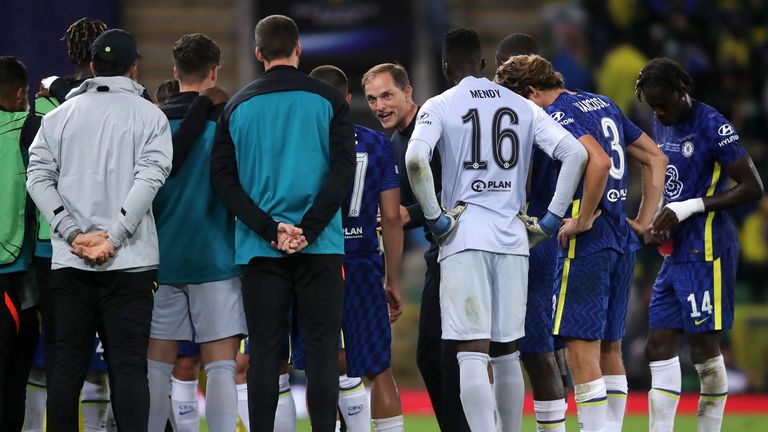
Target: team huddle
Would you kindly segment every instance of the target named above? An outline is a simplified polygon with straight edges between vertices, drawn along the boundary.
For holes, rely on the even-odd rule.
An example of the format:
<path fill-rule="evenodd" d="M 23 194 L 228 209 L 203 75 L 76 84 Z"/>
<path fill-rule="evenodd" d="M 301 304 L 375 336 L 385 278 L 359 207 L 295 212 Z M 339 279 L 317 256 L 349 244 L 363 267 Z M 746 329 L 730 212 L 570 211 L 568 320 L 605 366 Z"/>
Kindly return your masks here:
<path fill-rule="evenodd" d="M 725 210 L 761 198 L 764 187 L 732 124 L 710 106 L 691 98 L 692 80 L 679 65 L 664 57 L 648 61 L 634 84 L 637 97 L 654 111 L 652 134 L 643 133 L 607 96 L 569 89 L 529 36 L 513 33 L 498 44 L 494 81 L 485 78 L 479 34 L 469 29 L 450 30 L 443 38 L 442 69 L 450 89 L 418 106 L 405 68 L 383 62 L 362 75 L 362 86 L 369 109 L 389 135 L 351 123 L 348 76 L 332 64 L 301 72 L 299 30 L 291 18 L 274 14 L 256 24 L 256 55 L 265 73 L 230 97 L 217 86 L 222 54 L 217 44 L 201 33 L 182 36 L 173 47 L 173 78 L 158 88 L 156 105 L 136 79 L 141 56 L 132 34 L 83 17 L 68 29 L 66 39 L 75 74 L 44 81 L 30 110 L 26 69 L 15 57 L 0 57 L 0 282 L 5 298 L 0 355 L 0 430 L 10 431 L 77 431 L 81 398 L 86 431 L 198 431 L 197 367 L 204 365 L 208 430 L 232 432 L 240 419 L 247 431 L 295 431 L 296 413 L 288 375 L 289 365 L 306 372 L 308 409 L 313 431 L 404 431 L 402 408 L 391 366 L 391 326 L 403 312 L 400 272 L 404 230 L 422 228 L 428 243 L 416 358 L 441 431 L 521 432 L 524 393 L 523 366 L 530 377 L 538 431 L 565 431 L 567 387 L 573 384 L 580 431 L 620 432 L 628 390 L 621 350 L 636 252 L 645 245 L 657 245 L 665 258 L 653 288 L 646 355 L 653 376 L 649 396 L 650 432 L 672 431 L 681 387 L 678 340 L 685 335 L 701 385 L 697 430 L 720 431 L 728 389 L 719 338 L 733 323 L 738 240 Z M 627 207 L 630 166 L 639 168 L 642 181 L 641 203 L 634 218 Z M 370 381 L 370 399 L 361 378 Z"/>

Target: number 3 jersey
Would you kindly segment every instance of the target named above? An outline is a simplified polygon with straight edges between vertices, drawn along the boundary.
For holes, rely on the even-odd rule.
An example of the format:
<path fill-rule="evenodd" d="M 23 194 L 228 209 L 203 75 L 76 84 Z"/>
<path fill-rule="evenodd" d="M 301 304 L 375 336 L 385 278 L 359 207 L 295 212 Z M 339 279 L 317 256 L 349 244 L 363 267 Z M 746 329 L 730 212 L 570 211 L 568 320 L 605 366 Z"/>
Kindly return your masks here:
<path fill-rule="evenodd" d="M 584 135 L 591 135 L 611 158 L 612 163 L 604 193 L 598 205 L 602 215 L 596 219 L 591 230 L 572 238 L 567 248 L 560 250 L 560 257 L 585 256 L 604 249 L 613 249 L 623 254 L 639 249 L 640 245 L 634 232 L 626 221 L 626 204 L 628 181 L 626 146 L 639 138 L 643 132 L 629 120 L 612 100 L 604 96 L 581 91 L 572 94 L 566 91 L 560 94 L 551 105 L 546 108 L 546 112 L 572 134 L 577 139 Z M 580 214 L 579 209 L 583 193 L 583 178 L 574 195 L 574 202 L 566 215 L 573 217 L 587 217 Z"/>
<path fill-rule="evenodd" d="M 693 101 L 691 112 L 686 118 L 671 126 L 664 126 L 654 116 L 653 133 L 655 140 L 669 160 L 666 172 L 664 192 L 665 203 L 674 202 L 714 195 L 727 189 L 728 182 L 724 167 L 744 157 L 746 153 L 732 124 L 713 108 L 698 101 Z M 727 248 L 738 243 L 734 227 L 725 212 L 704 212 L 695 214 L 673 228 L 673 253 L 667 258 L 674 262 L 701 261 L 712 261 L 716 258 L 722 256 Z"/>
<path fill-rule="evenodd" d="M 442 185 L 441 202 L 449 210 L 462 200 L 468 205 L 460 220 L 457 230 L 440 247 L 440 259 L 468 249 L 529 256 L 527 233 L 522 222 L 516 217 L 525 204 L 527 174 L 534 142 L 550 157 L 561 139 L 568 133 L 549 117 L 541 108 L 511 91 L 484 78 L 467 77 L 454 87 L 426 102 L 419 112 L 411 141 L 418 140 L 425 142 L 433 149 L 437 146 L 442 159 Z"/>
<path fill-rule="evenodd" d="M 379 245 L 376 229 L 380 192 L 400 187 L 399 176 L 394 161 L 393 149 L 389 138 L 384 134 L 355 124 L 354 128 L 356 144 L 356 168 L 353 186 L 342 206 L 342 220 L 345 242 L 345 254 L 377 254 Z"/>

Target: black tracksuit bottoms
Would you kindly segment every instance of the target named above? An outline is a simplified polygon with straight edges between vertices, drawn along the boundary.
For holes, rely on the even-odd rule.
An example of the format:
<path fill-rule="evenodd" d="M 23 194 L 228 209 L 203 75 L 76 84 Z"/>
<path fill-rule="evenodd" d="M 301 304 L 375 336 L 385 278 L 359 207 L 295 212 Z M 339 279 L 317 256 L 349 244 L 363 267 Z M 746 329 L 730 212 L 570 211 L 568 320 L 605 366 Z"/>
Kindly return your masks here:
<path fill-rule="evenodd" d="M 424 381 L 441 431 L 446 432 L 470 432 L 460 398 L 459 372 L 456 345 L 456 341 L 441 340 L 440 279 L 440 265 L 437 260 L 439 251 L 437 244 L 431 243 L 429 250 L 424 254 L 427 267 L 420 308 L 419 327 L 417 346 L 417 365 Z"/>
<path fill-rule="evenodd" d="M 51 271 L 51 284 L 47 298 L 43 298 L 44 326 L 47 345 L 53 344 L 55 349 L 46 353 L 48 398 L 47 403 L 47 432 L 74 432 L 78 430 L 79 395 L 92 358 L 94 336 L 98 332 L 104 347 L 104 355 L 108 366 L 111 400 L 118 431 L 146 432 L 148 424 L 149 398 L 147 375 L 147 352 L 153 305 L 153 291 L 157 277 L 157 270 L 136 272 L 114 271 L 97 272 L 70 268 L 64 268 Z"/>
<path fill-rule="evenodd" d="M 289 309 L 295 304 L 303 332 L 306 358 L 307 399 L 313 432 L 334 432 L 338 399 L 338 355 L 343 303 L 343 255 L 302 254 L 282 258 L 253 258 L 243 269 L 243 298 L 249 335 L 250 362 L 248 372 L 248 389 L 250 425 L 252 432 L 272 432 L 278 398 L 279 363 L 284 359 L 286 339 L 289 332 Z"/>

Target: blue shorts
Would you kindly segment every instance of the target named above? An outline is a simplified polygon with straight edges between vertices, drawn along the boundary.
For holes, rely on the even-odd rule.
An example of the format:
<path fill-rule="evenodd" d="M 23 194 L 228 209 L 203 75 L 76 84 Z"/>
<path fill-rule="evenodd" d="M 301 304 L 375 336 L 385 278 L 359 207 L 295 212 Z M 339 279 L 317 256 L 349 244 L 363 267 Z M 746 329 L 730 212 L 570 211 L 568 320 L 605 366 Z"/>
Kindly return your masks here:
<path fill-rule="evenodd" d="M 558 336 L 583 340 L 602 340 L 608 342 L 614 342 L 623 338 L 624 334 L 628 300 L 633 276 L 635 253 L 620 253 L 612 249 L 605 249 L 586 256 L 571 258 L 558 258 L 555 282 L 555 294 L 557 298 L 553 334 Z"/>
<path fill-rule="evenodd" d="M 732 327 L 734 315 L 734 297 L 736 270 L 738 262 L 738 247 L 731 247 L 725 251 L 723 255 L 711 261 L 682 262 L 674 263 L 667 259 L 663 263 L 653 288 L 649 313 L 649 327 L 657 329 L 673 329 L 682 330 L 687 333 L 697 333 L 710 331 L 727 330 Z"/>
<path fill-rule="evenodd" d="M 341 346 L 345 351 L 348 377 L 360 377 L 381 372 L 391 367 L 391 329 L 388 314 L 388 307 L 382 281 L 384 274 L 383 258 L 379 255 L 361 256 L 348 256 L 344 258 L 345 281 L 344 304 L 342 324 L 342 341 Z M 305 357 L 301 332 L 293 331 L 291 362 L 295 369 L 305 369 Z"/>
<path fill-rule="evenodd" d="M 525 335 L 520 341 L 519 351 L 524 354 L 535 354 L 552 352 L 556 349 L 562 348 L 562 341 L 552 335 L 554 306 L 555 302 L 554 287 L 558 251 L 556 237 L 535 246 L 530 252 L 528 279 L 528 293 L 525 322 Z"/>
<path fill-rule="evenodd" d="M 97 334 L 94 341 L 94 350 L 90 366 L 89 367 L 89 371 L 102 372 L 107 372 L 107 364 L 104 355 L 103 346 Z M 40 369 L 46 369 L 45 352 L 45 334 L 41 331 L 33 361 L 33 367 Z"/>
<path fill-rule="evenodd" d="M 200 354 L 200 345 L 194 342 L 186 341 L 180 341 L 178 348 L 178 357 L 190 357 L 195 356 Z"/>

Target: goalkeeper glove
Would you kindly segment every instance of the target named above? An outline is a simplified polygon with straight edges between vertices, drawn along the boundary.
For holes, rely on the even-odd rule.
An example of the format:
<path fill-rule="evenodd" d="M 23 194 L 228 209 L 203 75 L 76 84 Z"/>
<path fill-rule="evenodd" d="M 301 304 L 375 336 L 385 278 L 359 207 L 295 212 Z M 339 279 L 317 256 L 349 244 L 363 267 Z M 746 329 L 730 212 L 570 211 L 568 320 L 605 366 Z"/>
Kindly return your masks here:
<path fill-rule="evenodd" d="M 529 241 L 529 248 L 533 248 L 534 246 L 542 241 L 546 240 L 556 233 L 560 226 L 562 219 L 554 214 L 548 211 L 541 219 L 530 216 L 524 213 L 519 214 L 518 217 L 525 225 Z"/>
<path fill-rule="evenodd" d="M 440 244 L 456 229 L 459 218 L 466 208 L 466 203 L 460 202 L 450 211 L 441 213 L 438 218 L 430 220 L 426 220 L 426 224 L 436 242 Z"/>

